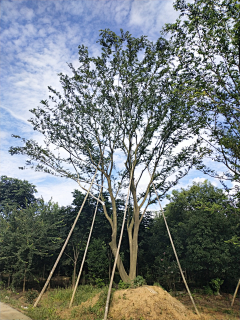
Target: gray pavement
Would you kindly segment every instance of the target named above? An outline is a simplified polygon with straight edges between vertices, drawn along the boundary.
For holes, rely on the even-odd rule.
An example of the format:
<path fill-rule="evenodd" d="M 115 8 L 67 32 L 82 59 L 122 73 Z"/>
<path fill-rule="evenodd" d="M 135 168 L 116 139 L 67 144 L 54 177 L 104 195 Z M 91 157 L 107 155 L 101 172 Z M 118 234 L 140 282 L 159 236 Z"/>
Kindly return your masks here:
<path fill-rule="evenodd" d="M 17 310 L 11 307 L 4 303 L 0 302 L 0 320 L 31 320 L 31 319 Z"/>

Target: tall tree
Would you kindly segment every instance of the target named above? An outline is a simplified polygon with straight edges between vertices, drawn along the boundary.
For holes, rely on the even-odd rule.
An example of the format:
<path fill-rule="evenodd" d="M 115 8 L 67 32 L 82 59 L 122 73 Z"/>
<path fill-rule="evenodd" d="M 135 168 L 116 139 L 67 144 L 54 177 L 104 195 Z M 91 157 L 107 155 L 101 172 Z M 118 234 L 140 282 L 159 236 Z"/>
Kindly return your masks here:
<path fill-rule="evenodd" d="M 227 169 L 223 174 L 214 169 L 202 164 L 199 169 L 212 176 L 237 182 L 240 183 L 240 3 L 236 0 L 196 0 L 192 3 L 188 3 L 184 0 L 177 0 L 174 5 L 175 9 L 181 12 L 179 19 L 174 23 L 165 25 L 165 31 L 171 35 L 171 39 L 175 53 L 177 66 L 176 71 L 179 81 L 179 94 L 184 95 L 185 99 L 192 102 L 198 110 L 205 110 L 207 117 L 205 131 L 202 132 L 201 139 L 205 144 L 204 150 L 205 155 L 217 162 L 223 163 Z"/>
<path fill-rule="evenodd" d="M 20 207 L 25 208 L 27 204 L 30 204 L 37 200 L 36 199 L 34 195 L 37 191 L 35 186 L 27 181 L 25 180 L 20 180 L 18 179 L 5 176 L 1 176 L 0 185 L 0 206 L 3 207 L 6 205 L 17 205 Z"/>
<path fill-rule="evenodd" d="M 121 30 L 120 37 L 108 29 L 100 32 L 99 42 L 102 47 L 102 55 L 97 57 L 90 57 L 87 47 L 79 46 L 79 67 L 76 69 L 69 63 L 73 76 L 59 75 L 64 92 L 60 92 L 50 87 L 50 100 L 41 101 L 41 107 L 31 110 L 34 116 L 30 121 L 35 129 L 45 136 L 45 146 L 40 146 L 36 141 L 23 139 L 24 146 L 10 148 L 10 154 L 25 154 L 32 160 L 27 162 L 37 170 L 74 179 L 85 189 L 96 169 L 98 174 L 95 184 L 95 190 L 102 184 L 109 195 L 112 211 L 109 216 L 102 193 L 101 199 L 105 216 L 111 226 L 112 232 L 110 246 L 114 256 L 117 251 L 117 201 L 124 198 L 126 187 L 130 183 L 132 211 L 130 209 L 127 224 L 130 258 L 130 268 L 127 274 L 120 257 L 117 261 L 118 270 L 123 281 L 128 282 L 136 277 L 139 226 L 149 205 L 155 201 L 155 195 L 151 187 L 153 180 L 161 197 L 185 175 L 196 161 L 196 149 L 197 141 L 193 139 L 202 123 L 191 110 L 191 104 L 187 104 L 174 90 L 177 78 L 171 77 L 170 66 L 172 62 L 171 49 L 167 41 L 161 38 L 154 44 L 145 37 L 135 38 Z M 151 171 L 150 180 L 147 171 L 148 165 Z"/>

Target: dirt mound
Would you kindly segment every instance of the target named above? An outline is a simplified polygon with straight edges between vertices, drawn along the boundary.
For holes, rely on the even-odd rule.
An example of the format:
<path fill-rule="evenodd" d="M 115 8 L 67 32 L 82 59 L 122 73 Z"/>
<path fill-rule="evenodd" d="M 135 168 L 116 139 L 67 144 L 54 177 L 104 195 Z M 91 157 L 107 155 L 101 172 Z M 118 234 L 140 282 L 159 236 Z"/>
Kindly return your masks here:
<path fill-rule="evenodd" d="M 186 308 L 183 304 L 173 297 L 167 292 L 161 288 L 156 286 L 146 286 L 133 289 L 118 290 L 114 293 L 110 308 L 109 313 L 108 319 L 120 320 L 125 319 L 139 320 L 140 319 L 148 320 L 152 319 L 157 320 L 192 320 L 199 319 L 193 312 Z"/>

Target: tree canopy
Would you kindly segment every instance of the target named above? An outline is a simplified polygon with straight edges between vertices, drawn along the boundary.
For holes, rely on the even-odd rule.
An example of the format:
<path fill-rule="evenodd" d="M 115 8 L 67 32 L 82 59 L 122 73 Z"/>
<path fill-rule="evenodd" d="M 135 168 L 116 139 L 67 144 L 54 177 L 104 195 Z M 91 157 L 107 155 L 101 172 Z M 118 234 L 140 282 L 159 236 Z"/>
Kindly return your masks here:
<path fill-rule="evenodd" d="M 11 178 L 6 176 L 1 176 L 0 187 L 0 203 L 1 207 L 5 206 L 6 205 L 17 205 L 23 208 L 25 208 L 27 204 L 30 204 L 37 200 L 36 199 L 34 195 L 37 191 L 35 186 L 27 181 L 25 180 L 20 180 L 15 178 Z"/>
<path fill-rule="evenodd" d="M 197 167 L 212 176 L 237 182 L 240 182 L 240 5 L 238 1 L 234 0 L 199 0 L 187 4 L 185 0 L 177 0 L 174 5 L 175 9 L 180 11 L 180 16 L 175 23 L 165 25 L 165 32 L 170 34 L 176 59 L 177 71 L 179 82 L 179 93 L 184 95 L 185 99 L 192 102 L 198 110 L 204 110 L 207 116 L 206 119 L 205 131 L 201 131 L 201 139 L 205 144 L 205 156 L 208 156 L 215 161 L 224 163 L 227 169 L 223 174 L 214 169 L 203 165 Z"/>

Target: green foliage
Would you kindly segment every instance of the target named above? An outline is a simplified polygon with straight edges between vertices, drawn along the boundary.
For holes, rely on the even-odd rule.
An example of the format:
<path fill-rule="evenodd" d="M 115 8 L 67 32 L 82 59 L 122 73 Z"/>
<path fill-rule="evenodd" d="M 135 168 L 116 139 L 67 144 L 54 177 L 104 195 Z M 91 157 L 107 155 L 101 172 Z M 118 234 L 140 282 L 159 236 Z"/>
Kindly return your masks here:
<path fill-rule="evenodd" d="M 204 293 L 207 295 L 213 295 L 213 291 L 209 285 L 205 286 L 204 287 Z"/>
<path fill-rule="evenodd" d="M 240 102 L 239 98 L 240 88 L 240 67 L 239 69 L 240 59 L 239 51 L 240 45 L 240 9 L 238 1 L 234 0 L 221 0 L 217 1 L 209 0 L 201 0 L 188 3 L 184 0 L 176 0 L 174 8 L 180 11 L 180 17 L 175 23 L 166 25 L 165 32 L 171 33 L 171 39 L 177 61 L 175 73 L 178 75 L 179 93 L 185 97 L 187 103 L 191 103 L 196 110 L 205 111 L 206 131 L 201 136 L 202 141 L 208 145 L 200 148 L 204 155 L 210 156 L 214 161 L 223 163 L 226 167 L 227 171 L 224 173 L 217 172 L 213 168 L 209 168 L 203 164 L 198 168 L 212 176 L 216 176 L 222 179 L 227 179 L 240 182 Z"/>
<path fill-rule="evenodd" d="M 62 320 L 62 318 L 58 315 L 57 314 L 57 309 L 55 308 L 49 307 L 33 308 L 34 307 L 30 308 L 26 311 L 27 316 L 28 316 L 35 320 Z"/>
<path fill-rule="evenodd" d="M 206 181 L 203 183 L 195 183 L 187 189 L 178 191 L 174 190 L 169 198 L 170 202 L 165 209 L 165 213 L 178 255 L 184 272 L 200 286 L 207 285 L 211 279 L 220 278 L 224 280 L 224 285 L 228 286 L 233 285 L 237 281 L 240 270 L 237 258 L 240 254 L 239 247 L 229 244 L 225 242 L 235 234 L 239 234 L 239 220 L 240 214 L 239 209 L 232 205 L 232 204 L 222 190 L 217 188 Z M 165 280 L 162 266 L 168 262 L 171 271 L 171 263 L 175 260 L 162 216 L 156 218 L 153 227 L 153 234 L 150 245 L 150 249 L 155 259 L 154 263 L 155 267 L 156 280 L 161 283 Z M 176 280 L 178 278 L 176 273 Z"/>
<path fill-rule="evenodd" d="M 238 236 L 234 235 L 230 240 L 224 241 L 227 243 L 232 243 L 232 244 L 237 246 L 240 247 L 240 236 Z"/>
<path fill-rule="evenodd" d="M 26 301 L 32 304 L 34 301 L 38 296 L 38 292 L 33 290 L 28 290 L 25 295 L 26 299 Z"/>
<path fill-rule="evenodd" d="M 133 283 L 134 287 L 139 287 L 145 285 L 146 285 L 146 281 L 142 276 L 138 276 L 134 279 Z"/>
<path fill-rule="evenodd" d="M 20 284 L 23 279 L 35 278 L 34 274 L 38 272 L 39 265 L 44 259 L 48 258 L 60 247 L 62 240 L 58 233 L 58 228 L 61 223 L 58 219 L 59 209 L 58 205 L 48 202 L 46 205 L 43 200 L 38 200 L 38 202 L 34 202 L 31 204 L 26 204 L 25 208 L 20 207 L 16 204 L 12 205 L 5 205 L 1 211 L 0 220 L 1 224 L 0 239 L 1 244 L 0 249 L 0 262 L 1 270 L 12 275 L 13 282 L 13 286 Z"/>
<path fill-rule="evenodd" d="M 118 284 L 118 289 L 128 289 L 131 285 L 128 283 L 126 283 L 121 280 L 120 280 Z"/>
<path fill-rule="evenodd" d="M 97 287 L 100 288 L 104 287 L 105 285 L 105 283 L 103 279 L 99 278 L 95 278 L 95 282 Z"/>
<path fill-rule="evenodd" d="M 214 289 L 215 294 L 219 295 L 219 291 L 222 284 L 223 284 L 224 280 L 222 280 L 218 278 L 214 279 L 213 278 L 210 282 L 211 287 Z"/>
<path fill-rule="evenodd" d="M 172 260 L 172 256 L 171 255 L 167 256 L 165 252 L 161 256 L 157 256 L 155 259 L 155 271 L 157 275 L 157 278 L 159 282 L 165 285 L 168 290 L 175 290 L 175 284 L 178 280 L 180 276 L 180 273 L 179 268 L 176 261 Z"/>
<path fill-rule="evenodd" d="M 108 260 L 107 247 L 105 243 L 100 239 L 93 239 L 90 245 L 89 244 L 89 248 L 86 261 L 88 266 L 88 273 L 89 277 L 95 279 L 95 284 L 99 284 L 105 280 L 108 279 Z"/>
<path fill-rule="evenodd" d="M 21 180 L 5 176 L 1 176 L 0 185 L 0 210 L 2 210 L 2 208 L 7 206 L 11 208 L 12 205 L 22 207 L 20 208 L 25 208 L 27 205 L 32 203 L 36 201 L 36 199 L 34 195 L 37 191 L 35 186 L 27 181 L 25 180 Z"/>

